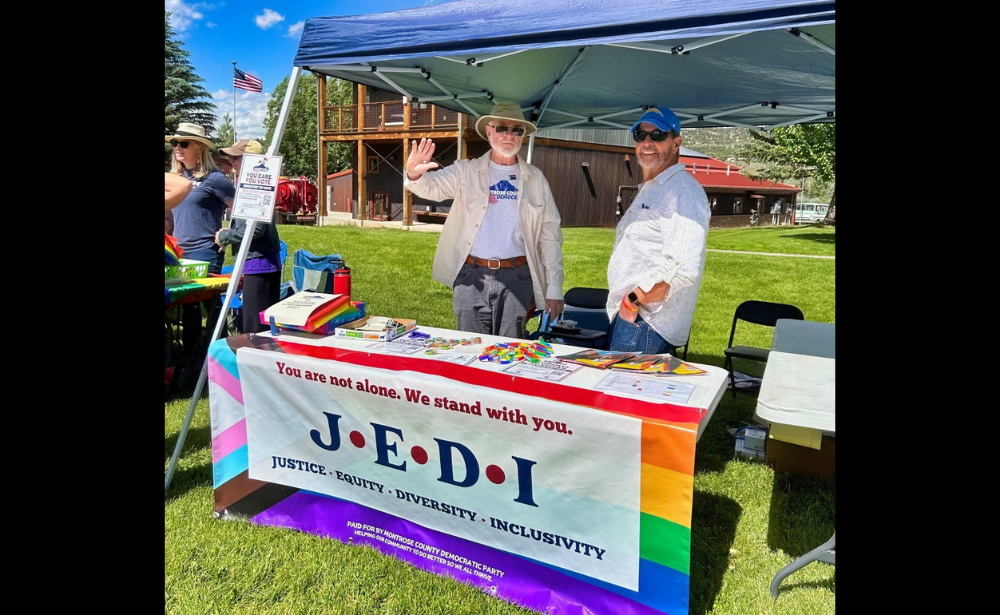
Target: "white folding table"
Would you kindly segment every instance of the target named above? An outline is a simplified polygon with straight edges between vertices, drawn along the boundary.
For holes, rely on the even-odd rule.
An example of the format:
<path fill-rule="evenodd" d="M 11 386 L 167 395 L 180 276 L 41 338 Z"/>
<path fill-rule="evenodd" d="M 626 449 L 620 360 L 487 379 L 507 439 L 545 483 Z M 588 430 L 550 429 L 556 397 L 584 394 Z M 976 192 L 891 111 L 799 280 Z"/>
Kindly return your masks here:
<path fill-rule="evenodd" d="M 815 429 L 835 435 L 835 324 L 800 320 L 778 319 L 772 341 L 772 346 L 762 379 L 755 416 L 760 421 Z M 781 580 L 811 562 L 818 561 L 835 564 L 835 531 L 833 536 L 826 542 L 782 568 L 772 580 L 770 588 L 772 596 L 776 598 Z"/>

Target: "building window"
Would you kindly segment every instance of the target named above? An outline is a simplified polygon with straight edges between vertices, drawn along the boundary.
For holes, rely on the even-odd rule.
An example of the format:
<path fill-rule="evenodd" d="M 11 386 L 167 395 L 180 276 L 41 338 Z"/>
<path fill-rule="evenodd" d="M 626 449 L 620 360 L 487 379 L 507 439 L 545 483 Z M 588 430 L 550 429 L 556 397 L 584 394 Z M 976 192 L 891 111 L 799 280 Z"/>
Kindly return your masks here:
<path fill-rule="evenodd" d="M 380 161 L 378 156 L 367 156 L 367 174 L 377 174 L 379 170 L 379 163 Z"/>
<path fill-rule="evenodd" d="M 742 214 L 742 207 L 743 197 L 734 197 L 733 206 L 733 214 Z"/>

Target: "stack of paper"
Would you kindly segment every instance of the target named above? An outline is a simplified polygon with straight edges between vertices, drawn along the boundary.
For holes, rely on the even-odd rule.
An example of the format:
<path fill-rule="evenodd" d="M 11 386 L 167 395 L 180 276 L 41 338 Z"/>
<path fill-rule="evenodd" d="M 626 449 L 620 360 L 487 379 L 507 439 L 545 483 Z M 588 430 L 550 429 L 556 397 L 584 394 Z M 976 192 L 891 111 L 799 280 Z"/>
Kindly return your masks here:
<path fill-rule="evenodd" d="M 573 363 L 577 363 L 603 369 L 630 358 L 637 354 L 632 352 L 618 352 L 595 349 L 588 349 L 557 357 L 559 360 Z"/>
<path fill-rule="evenodd" d="M 694 366 L 668 354 L 643 354 L 632 352 L 620 352 L 588 349 L 574 353 L 557 357 L 563 361 L 578 363 L 603 369 L 608 368 L 615 370 L 629 371 L 660 376 L 672 376 L 706 374 L 706 370 Z"/>
<path fill-rule="evenodd" d="M 364 302 L 351 302 L 348 294 L 330 294 L 302 291 L 272 306 L 261 313 L 261 321 L 268 325 L 272 316 L 277 327 L 325 335 L 331 334 L 336 326 L 359 319 L 364 316 Z"/>

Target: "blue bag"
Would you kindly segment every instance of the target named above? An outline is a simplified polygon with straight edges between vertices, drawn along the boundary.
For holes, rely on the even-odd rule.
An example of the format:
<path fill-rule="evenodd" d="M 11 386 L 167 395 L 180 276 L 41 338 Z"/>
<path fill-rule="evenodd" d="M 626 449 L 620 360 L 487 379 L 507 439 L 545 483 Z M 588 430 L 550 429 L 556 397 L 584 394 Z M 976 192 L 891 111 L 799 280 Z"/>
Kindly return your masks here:
<path fill-rule="evenodd" d="M 315 255 L 303 249 L 299 249 L 293 253 L 292 284 L 294 292 L 308 291 L 329 294 L 333 294 L 335 270 L 345 268 L 345 263 L 339 254 L 335 254 L 320 256 Z"/>

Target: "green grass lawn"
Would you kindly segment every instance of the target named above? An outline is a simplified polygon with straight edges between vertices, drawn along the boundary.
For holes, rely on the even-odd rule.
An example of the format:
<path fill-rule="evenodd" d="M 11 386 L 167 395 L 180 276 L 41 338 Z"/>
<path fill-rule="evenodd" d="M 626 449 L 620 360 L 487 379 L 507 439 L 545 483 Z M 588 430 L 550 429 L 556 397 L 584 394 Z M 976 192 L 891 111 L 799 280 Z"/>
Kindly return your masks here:
<path fill-rule="evenodd" d="M 199 399 L 180 461 L 165 497 L 165 613 L 349 613 L 353 614 L 530 613 L 445 577 L 430 574 L 367 547 L 357 547 L 287 529 L 257 526 L 245 521 L 222 521 L 213 518 L 212 468 L 208 400 L 205 394 Z M 740 392 L 736 401 L 726 392 L 696 448 L 689 611 L 693 614 L 811 614 L 835 612 L 835 566 L 813 562 L 784 580 L 777 601 L 769 593 L 770 580 L 781 567 L 826 541 L 835 529 L 835 479 L 776 473 L 762 463 L 734 459 L 734 441 L 727 429 L 751 424 L 756 396 Z M 431 280 L 431 265 L 439 234 L 386 229 L 281 225 L 278 230 L 292 252 L 300 247 L 316 254 L 340 253 L 352 271 L 352 297 L 367 302 L 369 314 L 413 318 L 423 325 L 455 328 L 450 289 Z M 801 308 L 808 320 L 835 323 L 835 260 L 710 251 L 692 330 L 688 361 L 722 366 L 734 309 L 744 299 L 789 302 Z M 710 230 L 708 249 L 820 256 L 835 255 L 835 227 L 802 226 Z M 614 236 L 614 229 L 568 228 L 564 229 L 565 289 L 575 286 L 606 287 L 606 267 Z M 169 463 L 194 387 L 165 399 L 165 471 Z M 771 330 L 747 328 L 743 343 L 769 347 Z M 760 377 L 762 365 L 737 363 L 738 370 Z"/>

